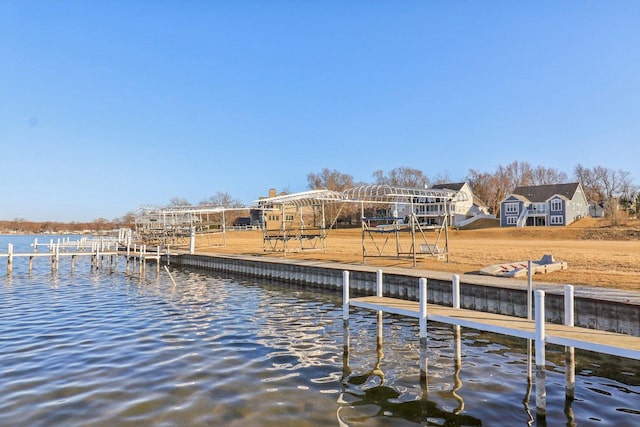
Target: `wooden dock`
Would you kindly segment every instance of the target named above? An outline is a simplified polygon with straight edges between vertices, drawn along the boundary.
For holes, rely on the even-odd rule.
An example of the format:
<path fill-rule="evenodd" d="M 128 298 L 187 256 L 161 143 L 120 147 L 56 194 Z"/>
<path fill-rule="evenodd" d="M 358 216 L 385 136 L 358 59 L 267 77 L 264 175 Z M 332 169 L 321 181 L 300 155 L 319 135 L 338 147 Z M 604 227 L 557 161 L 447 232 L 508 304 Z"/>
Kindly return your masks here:
<path fill-rule="evenodd" d="M 565 325 L 546 323 L 545 327 L 546 331 L 545 339 L 547 343 L 568 346 L 601 353 L 640 360 L 640 337 Z M 431 321 L 455 325 L 532 340 L 536 338 L 536 321 L 516 317 L 464 309 L 455 308 L 431 304 L 427 304 L 427 321 Z M 369 296 L 368 297 L 354 298 L 349 301 L 351 306 L 418 318 L 420 317 L 420 303 L 416 301 L 411 301 L 385 297 Z"/>
<path fill-rule="evenodd" d="M 146 260 L 155 260 L 159 271 L 161 256 L 169 254 L 169 250 L 163 252 L 158 246 L 154 252 L 148 251 L 146 245 L 133 246 L 127 245 L 125 250 L 121 250 L 118 240 L 108 239 L 91 240 L 84 238 L 77 241 L 60 240 L 55 244 L 52 239 L 49 243 L 39 243 L 37 237 L 32 245 L 34 252 L 14 252 L 13 244 L 9 243 L 7 253 L 0 253 L 0 258 L 7 258 L 7 274 L 11 274 L 13 270 L 14 259 L 28 258 L 28 271 L 32 272 L 33 260 L 37 258 L 49 258 L 52 270 L 58 270 L 60 259 L 64 257 L 71 259 L 71 265 L 72 271 L 77 257 L 90 257 L 92 267 L 98 267 L 105 258 L 116 264 L 119 255 L 126 256 L 127 263 L 131 259 L 138 259 L 142 266 L 146 267 Z M 48 252 L 39 252 L 39 247 L 48 247 Z"/>
<path fill-rule="evenodd" d="M 460 308 L 460 294 L 459 277 L 455 275 L 452 284 L 452 299 L 453 303 L 451 307 L 427 303 L 427 278 L 419 278 L 419 301 L 413 301 L 383 296 L 382 270 L 378 270 L 376 295 L 350 299 L 349 271 L 343 271 L 343 317 L 346 331 L 349 326 L 349 307 L 357 307 L 376 311 L 380 314 L 385 312 L 419 319 L 420 357 L 420 366 L 421 378 L 426 378 L 427 364 L 427 327 L 428 321 L 450 324 L 457 329 L 464 327 L 517 337 L 529 340 L 529 349 L 535 343 L 536 393 L 536 415 L 543 418 L 546 413 L 546 343 L 565 346 L 565 370 L 566 396 L 572 400 L 575 388 L 575 348 L 623 357 L 640 360 L 640 337 L 574 326 L 574 302 L 572 285 L 565 285 L 564 324 L 546 323 L 545 318 L 545 291 L 535 290 L 535 316 L 529 308 L 529 319 Z M 527 376 L 531 381 L 531 365 L 528 359 Z"/>

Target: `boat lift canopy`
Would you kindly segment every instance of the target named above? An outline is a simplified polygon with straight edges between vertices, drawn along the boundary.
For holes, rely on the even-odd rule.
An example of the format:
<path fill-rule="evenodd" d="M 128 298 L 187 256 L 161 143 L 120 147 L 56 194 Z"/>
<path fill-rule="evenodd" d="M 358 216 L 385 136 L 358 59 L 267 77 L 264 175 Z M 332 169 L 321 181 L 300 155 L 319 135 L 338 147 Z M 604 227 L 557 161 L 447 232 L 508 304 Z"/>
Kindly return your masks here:
<path fill-rule="evenodd" d="M 359 204 L 361 209 L 363 263 L 370 256 L 386 257 L 391 256 L 399 257 L 411 255 L 415 264 L 417 255 L 430 255 L 448 259 L 448 238 L 447 227 L 451 201 L 465 200 L 462 192 L 444 189 L 410 188 L 385 185 L 363 185 L 350 188 L 340 192 L 328 190 L 314 190 L 266 198 L 253 202 L 260 208 L 273 210 L 280 206 L 281 212 L 279 229 L 264 230 L 263 249 L 287 251 L 286 242 L 292 239 L 301 241 L 308 240 L 312 237 L 322 239 L 323 246 L 327 231 L 325 219 L 325 205 L 340 204 L 340 210 L 346 204 Z M 306 233 L 303 226 L 293 230 L 286 229 L 285 214 L 287 207 L 295 207 L 298 214 L 301 207 L 322 206 L 322 225 L 316 234 Z M 435 243 L 428 243 L 423 228 L 416 213 L 419 209 L 435 205 L 443 207 L 442 221 Z M 410 213 L 406 219 L 396 218 L 365 217 L 365 206 L 370 204 L 395 205 L 406 205 L 410 207 Z M 402 250 L 400 231 L 409 231 L 411 237 L 410 250 Z M 389 254 L 387 243 L 391 234 L 395 237 L 395 253 Z M 416 232 L 422 237 L 423 243 L 416 245 Z M 328 229 L 334 224 L 340 211 L 337 212 Z M 444 232 L 444 246 L 440 241 Z M 385 236 L 381 239 L 377 238 L 377 234 Z M 277 244 L 282 241 L 282 250 Z M 386 224 L 380 224 L 384 219 Z"/>

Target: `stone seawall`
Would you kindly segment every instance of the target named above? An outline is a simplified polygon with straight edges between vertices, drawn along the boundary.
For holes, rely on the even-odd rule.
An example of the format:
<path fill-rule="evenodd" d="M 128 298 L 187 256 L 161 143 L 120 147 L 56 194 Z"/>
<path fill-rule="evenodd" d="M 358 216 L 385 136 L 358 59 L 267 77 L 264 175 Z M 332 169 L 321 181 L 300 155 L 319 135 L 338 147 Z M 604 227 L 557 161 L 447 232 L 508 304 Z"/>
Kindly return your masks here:
<path fill-rule="evenodd" d="M 397 267 L 383 268 L 374 266 L 251 256 L 212 254 L 179 254 L 163 259 L 174 265 L 264 279 L 279 281 L 342 292 L 342 271 L 350 271 L 351 295 L 376 295 L 376 270 L 383 270 L 383 290 L 384 296 L 413 300 L 418 300 L 418 279 L 424 276 L 427 280 L 427 296 L 430 303 L 452 306 L 452 274 L 446 273 Z M 575 326 L 640 336 L 640 297 L 634 293 L 587 287 L 575 287 Z M 461 308 L 521 317 L 527 317 L 527 281 L 463 274 L 460 278 Z M 562 323 L 564 316 L 563 285 L 534 282 L 534 289 L 543 289 L 546 294 L 546 322 Z"/>

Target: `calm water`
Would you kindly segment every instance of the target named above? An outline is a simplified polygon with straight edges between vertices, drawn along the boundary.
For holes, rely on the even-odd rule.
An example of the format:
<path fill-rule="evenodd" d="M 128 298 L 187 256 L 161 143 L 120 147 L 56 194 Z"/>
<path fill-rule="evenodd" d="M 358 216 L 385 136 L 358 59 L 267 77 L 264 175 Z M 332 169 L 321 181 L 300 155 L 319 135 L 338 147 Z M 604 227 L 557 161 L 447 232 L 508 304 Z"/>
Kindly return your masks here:
<path fill-rule="evenodd" d="M 382 345 L 378 346 L 376 313 L 353 309 L 349 329 L 349 351 L 345 353 L 340 295 L 305 290 L 284 283 L 262 282 L 204 274 L 196 271 L 171 269 L 178 286 L 173 286 L 166 272 L 149 268 L 144 276 L 120 259 L 119 264 L 92 270 L 88 260 L 78 260 L 72 273 L 69 259 L 61 259 L 59 272 L 52 272 L 47 259 L 36 260 L 30 275 L 26 259 L 15 259 L 13 275 L 6 277 L 4 258 L 0 258 L 0 426 L 166 425 L 283 426 L 347 425 L 351 426 L 414 425 L 484 426 L 567 425 L 640 426 L 640 362 L 576 351 L 576 399 L 568 403 L 564 395 L 564 348 L 550 346 L 547 356 L 547 417 L 535 420 L 535 393 L 526 380 L 527 341 L 463 328 L 461 338 L 461 369 L 454 362 L 454 332 L 450 325 L 430 325 L 427 385 L 420 385 L 418 327 L 416 320 L 384 315 L 382 327 Z M 0 236 L 0 252 L 6 252 L 7 242 L 14 242 L 16 251 L 29 251 L 33 237 Z"/>

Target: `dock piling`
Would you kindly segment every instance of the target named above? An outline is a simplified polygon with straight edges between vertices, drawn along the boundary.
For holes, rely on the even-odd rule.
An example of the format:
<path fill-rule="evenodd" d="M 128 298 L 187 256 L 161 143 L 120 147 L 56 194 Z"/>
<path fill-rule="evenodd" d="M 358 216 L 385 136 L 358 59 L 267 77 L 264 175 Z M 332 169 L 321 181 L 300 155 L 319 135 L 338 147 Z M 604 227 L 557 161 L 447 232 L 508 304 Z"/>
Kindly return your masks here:
<path fill-rule="evenodd" d="M 529 260 L 527 266 L 528 264 L 527 279 L 527 319 L 530 320 L 532 319 L 532 299 L 533 291 L 532 274 L 533 276 L 532 267 L 532 262 L 533 261 Z"/>
<path fill-rule="evenodd" d="M 545 366 L 546 362 L 545 349 L 546 336 L 545 319 L 545 292 L 541 290 L 535 290 L 535 352 L 536 374 L 536 412 L 537 416 L 542 417 L 546 416 L 546 373 Z"/>
<path fill-rule="evenodd" d="M 575 349 L 571 346 L 565 346 L 565 390 L 566 398 L 571 401 L 575 398 Z M 564 321 L 566 326 L 574 326 L 574 287 L 571 285 L 565 285 L 564 290 L 564 303 L 565 317 Z"/>
<path fill-rule="evenodd" d="M 383 296 L 383 270 L 379 268 L 376 272 L 376 294 L 379 298 Z"/>
<path fill-rule="evenodd" d="M 427 368 L 428 364 L 427 355 L 427 278 L 419 278 L 419 333 L 420 355 L 420 375 L 421 383 L 426 385 L 427 381 Z"/>
<path fill-rule="evenodd" d="M 453 274 L 452 281 L 452 304 L 453 308 L 455 308 L 459 309 L 460 307 L 460 276 L 457 274 Z"/>
<path fill-rule="evenodd" d="M 350 285 L 349 276 L 349 271 L 344 270 L 343 273 L 343 320 L 346 326 L 348 325 L 349 319 L 349 305 L 350 301 L 349 290 Z"/>

